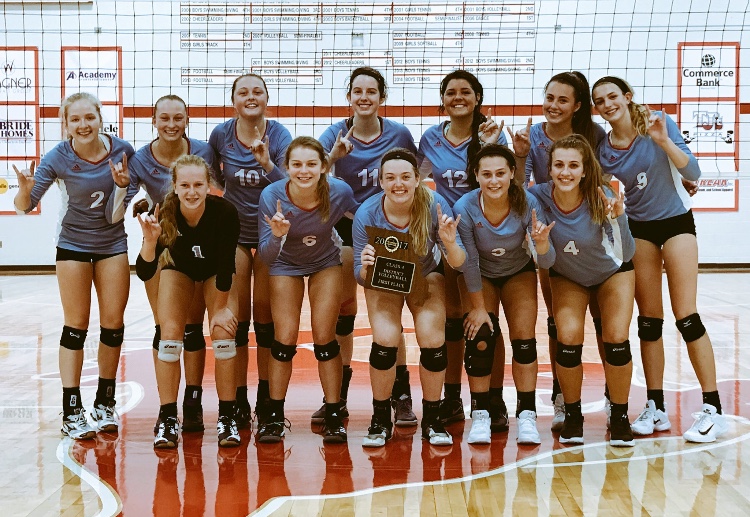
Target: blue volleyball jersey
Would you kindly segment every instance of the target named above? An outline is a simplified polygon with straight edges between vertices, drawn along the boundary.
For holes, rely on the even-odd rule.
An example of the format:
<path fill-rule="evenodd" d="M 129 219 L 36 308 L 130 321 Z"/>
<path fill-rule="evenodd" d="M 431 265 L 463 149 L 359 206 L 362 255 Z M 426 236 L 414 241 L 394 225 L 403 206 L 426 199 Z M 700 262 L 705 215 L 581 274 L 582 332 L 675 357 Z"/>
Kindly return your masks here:
<path fill-rule="evenodd" d="M 458 229 L 467 253 L 467 258 L 464 276 L 469 293 L 483 290 L 481 277 L 496 278 L 512 275 L 522 269 L 534 254 L 526 239 L 527 232 L 531 230 L 532 209 L 536 210 L 537 220 L 546 224 L 545 213 L 538 201 L 534 196 L 526 191 L 527 207 L 526 213 L 521 215 L 512 210 L 508 214 L 497 226 L 488 221 L 481 205 L 481 190 L 477 189 L 463 196 L 453 208 L 456 215 L 461 215 Z M 537 261 L 540 267 L 547 269 L 555 262 L 555 247 L 551 246 L 546 254 L 537 256 Z"/>
<path fill-rule="evenodd" d="M 548 175 L 549 169 L 549 150 L 554 142 L 548 137 L 545 131 L 545 123 L 537 123 L 531 127 L 529 138 L 530 144 L 530 151 L 525 163 L 525 185 L 528 185 L 532 176 L 534 179 L 534 183 L 539 184 L 546 183 L 549 179 Z M 594 123 L 595 135 L 597 146 L 606 138 L 606 131 L 598 124 Z"/>
<path fill-rule="evenodd" d="M 291 134 L 283 125 L 273 120 L 266 120 L 266 131 L 263 138 L 268 137 L 270 158 L 275 166 L 268 174 L 256 160 L 251 150 L 237 138 L 236 129 L 237 119 L 230 119 L 214 128 L 208 141 L 216 154 L 215 167 L 219 182 L 225 187 L 224 198 L 236 205 L 239 214 L 241 226 L 240 244 L 256 244 L 258 240 L 258 204 L 261 191 L 271 183 L 286 178 L 285 167 L 285 153 L 292 140 Z"/>
<path fill-rule="evenodd" d="M 369 240 L 366 230 L 367 225 L 402 233 L 409 233 L 409 227 L 401 228 L 390 223 L 385 214 L 383 204 L 386 193 L 381 193 L 366 200 L 357 211 L 353 222 L 354 273 L 356 281 L 364 286 L 364 282 L 359 275 L 362 268 L 361 259 L 361 252 Z M 431 213 L 431 225 L 427 242 L 427 254 L 420 258 L 422 276 L 425 276 L 436 269 L 441 260 L 441 253 L 444 252 L 444 247 L 439 237 L 438 232 L 437 204 L 441 205 L 442 213 L 452 217 L 453 213 L 447 201 L 439 193 L 432 193 L 433 198 L 430 209 Z M 456 238 L 456 243 L 464 250 L 460 236 L 457 231 Z M 464 271 L 466 261 L 456 270 Z"/>
<path fill-rule="evenodd" d="M 171 165 L 164 165 L 157 161 L 153 154 L 151 147 L 156 140 L 140 148 L 128 163 L 130 179 L 130 184 L 125 201 L 126 206 L 142 186 L 145 189 L 149 199 L 149 204 L 153 206 L 158 203 L 162 205 L 166 196 L 172 188 Z M 213 176 L 215 176 L 214 166 L 215 154 L 212 148 L 206 142 L 191 138 L 186 138 L 188 142 L 188 154 L 201 156 L 208 164 Z"/>
<path fill-rule="evenodd" d="M 603 224 L 597 224 L 591 218 L 588 205 L 585 200 L 576 208 L 570 212 L 564 212 L 556 204 L 552 196 L 554 185 L 550 182 L 532 186 L 530 192 L 538 199 L 544 210 L 546 220 L 555 224 L 550 233 L 551 242 L 555 249 L 554 270 L 563 276 L 585 287 L 591 287 L 602 283 L 619 269 L 623 263 L 632 260 L 635 250 L 635 242 L 630 232 L 625 214 L 615 219 L 607 218 Z"/>
<path fill-rule="evenodd" d="M 359 203 L 382 191 L 379 181 L 380 160 L 387 151 L 397 147 L 406 148 L 416 154 L 417 150 L 411 132 L 403 125 L 385 118 L 379 118 L 382 125 L 382 130 L 380 135 L 370 142 L 364 142 L 353 137 L 349 138 L 353 145 L 352 152 L 336 161 L 333 168 L 333 175 L 347 183 L 353 191 L 356 199 Z M 332 125 L 324 131 L 319 140 L 328 153 L 330 152 L 337 139 L 337 135 L 341 131 L 343 137 L 350 130 L 346 125 L 348 118 Z"/>
<path fill-rule="evenodd" d="M 682 168 L 676 168 L 664 150 L 649 137 L 638 135 L 627 149 L 613 147 L 608 138 L 604 139 L 597 149 L 597 155 L 605 173 L 611 174 L 623 183 L 626 199 L 626 212 L 633 221 L 647 221 L 660 220 L 687 213 L 692 205 L 689 195 L 681 183 L 681 177 L 694 181 L 700 178 L 701 172 L 697 161 L 685 143 L 678 127 L 670 117 L 666 115 L 666 124 L 669 137 L 689 158 L 688 164 Z"/>
<path fill-rule="evenodd" d="M 259 218 L 260 237 L 258 250 L 264 262 L 270 266 L 270 275 L 293 276 L 310 275 L 329 267 L 341 264 L 341 240 L 333 226 L 346 214 L 354 214 L 359 206 L 350 187 L 346 183 L 335 178 L 329 178 L 330 214 L 327 221 L 322 221 L 320 212 L 316 209 L 306 210 L 295 205 L 289 198 L 289 180 L 276 182 L 262 191 L 260 199 Z M 289 233 L 281 238 L 274 236 L 265 216 L 272 218 L 277 211 L 277 200 L 281 201 L 282 212 L 290 224 Z"/>
<path fill-rule="evenodd" d="M 42 197 L 53 183 L 57 183 L 62 193 L 61 216 L 57 246 L 61 248 L 80 252 L 102 254 L 122 253 L 127 251 L 127 238 L 121 212 L 116 216 L 117 207 L 121 205 L 125 189 L 116 188 L 109 165 L 110 158 L 114 163 L 120 162 L 124 153 L 130 158 L 134 153 L 134 149 L 128 142 L 113 136 L 105 136 L 111 141 L 108 155 L 99 162 L 93 163 L 86 160 L 77 155 L 69 140 L 61 142 L 43 157 L 35 172 L 35 184 L 31 193 L 31 202 L 29 211 L 37 206 Z"/>

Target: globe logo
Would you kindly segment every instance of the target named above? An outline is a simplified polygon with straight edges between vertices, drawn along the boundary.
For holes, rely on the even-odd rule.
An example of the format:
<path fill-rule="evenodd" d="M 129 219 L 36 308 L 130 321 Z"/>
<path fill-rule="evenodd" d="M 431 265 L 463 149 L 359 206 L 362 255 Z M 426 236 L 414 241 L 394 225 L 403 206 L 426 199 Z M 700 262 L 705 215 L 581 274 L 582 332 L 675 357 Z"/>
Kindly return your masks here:
<path fill-rule="evenodd" d="M 716 57 L 710 54 L 706 54 L 702 56 L 701 61 L 701 66 L 704 67 L 713 67 L 716 62 Z"/>

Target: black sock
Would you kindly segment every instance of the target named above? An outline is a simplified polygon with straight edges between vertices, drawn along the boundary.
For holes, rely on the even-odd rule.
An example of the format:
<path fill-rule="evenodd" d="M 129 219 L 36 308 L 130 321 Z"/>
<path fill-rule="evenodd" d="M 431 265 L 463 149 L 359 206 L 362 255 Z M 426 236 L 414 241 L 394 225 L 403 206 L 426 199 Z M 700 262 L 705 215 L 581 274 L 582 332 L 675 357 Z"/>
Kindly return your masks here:
<path fill-rule="evenodd" d="M 703 392 L 703 404 L 709 404 L 715 407 L 718 414 L 722 414 L 722 409 L 718 391 L 711 392 Z"/>
<path fill-rule="evenodd" d="M 269 380 L 259 379 L 257 387 L 257 397 L 256 406 L 268 400 L 270 397 Z"/>
<path fill-rule="evenodd" d="M 284 422 L 285 417 L 284 413 L 284 409 L 285 399 L 278 400 L 270 398 L 268 400 L 268 407 L 269 413 L 267 422 Z"/>
<path fill-rule="evenodd" d="M 611 403 L 611 418 L 614 422 L 614 420 L 623 416 L 627 418 L 628 406 L 628 402 L 621 404 Z"/>
<path fill-rule="evenodd" d="M 440 401 L 427 401 L 423 399 L 422 401 L 423 407 L 423 425 L 438 421 L 439 421 Z"/>
<path fill-rule="evenodd" d="M 535 391 L 525 392 L 517 391 L 517 401 L 516 418 L 521 412 L 526 410 L 536 412 L 536 408 L 535 399 L 536 395 Z"/>
<path fill-rule="evenodd" d="M 177 402 L 165 404 L 160 406 L 159 414 L 159 418 L 163 420 L 169 417 L 177 418 L 178 411 L 177 408 Z"/>
<path fill-rule="evenodd" d="M 340 393 L 340 398 L 346 400 L 348 397 L 348 392 L 351 379 L 352 379 L 353 371 L 350 365 L 343 365 L 342 372 L 342 381 Z"/>
<path fill-rule="evenodd" d="M 663 411 L 665 410 L 664 403 L 664 393 L 663 389 L 656 389 L 652 390 L 647 388 L 647 400 L 653 400 L 655 404 L 656 409 Z"/>
<path fill-rule="evenodd" d="M 554 404 L 556 396 L 561 393 L 561 390 L 559 382 L 556 378 L 553 381 L 553 386 L 552 391 L 551 400 Z"/>
<path fill-rule="evenodd" d="M 605 398 L 611 401 L 608 385 L 605 382 L 604 393 Z"/>
<path fill-rule="evenodd" d="M 459 383 L 455 384 L 451 383 L 445 383 L 444 385 L 445 399 L 459 399 L 461 395 L 461 384 Z"/>
<path fill-rule="evenodd" d="M 110 406 L 115 406 L 115 393 L 116 379 L 106 379 L 99 377 L 97 390 L 94 405 L 95 407 L 99 405 Z"/>
<path fill-rule="evenodd" d="M 226 401 L 219 400 L 219 417 L 233 417 L 235 412 L 235 407 L 236 403 L 234 400 Z"/>
<path fill-rule="evenodd" d="M 409 374 L 408 370 L 407 365 L 397 365 L 396 368 L 396 379 L 399 380 L 406 378 L 408 379 Z"/>
<path fill-rule="evenodd" d="M 581 401 L 580 398 L 577 402 L 569 403 L 565 403 L 565 414 L 566 418 L 570 417 L 575 418 L 582 418 L 582 412 Z"/>
<path fill-rule="evenodd" d="M 404 395 L 411 396 L 410 385 L 410 375 L 406 365 L 398 365 L 396 368 L 396 377 L 392 391 L 392 395 L 391 398 L 395 400 L 400 398 Z"/>
<path fill-rule="evenodd" d="M 246 386 L 236 386 L 236 404 L 239 406 L 245 407 L 249 406 L 249 402 L 247 396 L 248 391 L 248 387 Z"/>
<path fill-rule="evenodd" d="M 341 402 L 331 403 L 327 403 L 326 401 L 325 406 L 325 416 L 326 420 L 333 418 L 339 418 L 340 416 Z"/>
<path fill-rule="evenodd" d="M 383 400 L 377 400 L 373 398 L 373 407 L 374 415 L 377 420 L 381 422 L 391 422 L 391 400 L 390 398 Z"/>
<path fill-rule="evenodd" d="M 489 404 L 491 408 L 501 408 L 499 409 L 505 408 L 505 404 L 503 398 L 503 387 L 495 388 L 491 387 L 489 390 L 489 395 L 490 397 Z"/>
<path fill-rule="evenodd" d="M 489 410 L 490 400 L 490 396 L 489 392 L 470 392 L 471 400 L 471 411 L 484 410 Z"/>
<path fill-rule="evenodd" d="M 184 393 L 183 407 L 197 407 L 202 405 L 202 387 L 193 385 L 186 385 Z"/>
<path fill-rule="evenodd" d="M 83 408 L 81 398 L 80 387 L 73 387 L 69 388 L 63 388 L 63 415 L 65 416 L 72 415 L 76 409 L 80 409 Z"/>

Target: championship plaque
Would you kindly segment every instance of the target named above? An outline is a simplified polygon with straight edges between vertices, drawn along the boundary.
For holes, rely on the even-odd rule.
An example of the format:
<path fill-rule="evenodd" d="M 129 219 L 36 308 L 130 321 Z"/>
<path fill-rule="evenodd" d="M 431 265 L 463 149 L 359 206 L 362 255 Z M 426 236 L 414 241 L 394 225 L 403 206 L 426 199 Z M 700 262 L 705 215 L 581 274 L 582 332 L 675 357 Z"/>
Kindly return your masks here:
<path fill-rule="evenodd" d="M 368 269 L 365 287 L 396 294 L 408 295 L 413 292 L 423 295 L 427 294 L 421 272 L 421 264 L 412 247 L 411 236 L 407 233 L 396 232 L 378 227 L 368 226 L 366 228 L 369 243 L 375 248 L 375 264 Z"/>

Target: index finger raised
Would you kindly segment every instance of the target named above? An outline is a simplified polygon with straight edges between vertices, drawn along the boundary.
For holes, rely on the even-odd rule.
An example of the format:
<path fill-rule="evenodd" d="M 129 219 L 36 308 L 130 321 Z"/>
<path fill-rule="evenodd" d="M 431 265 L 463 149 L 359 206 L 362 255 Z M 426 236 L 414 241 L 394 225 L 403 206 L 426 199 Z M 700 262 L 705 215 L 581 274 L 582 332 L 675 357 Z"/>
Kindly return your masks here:
<path fill-rule="evenodd" d="M 353 124 L 352 126 L 349 130 L 346 135 L 346 139 L 348 140 L 353 134 L 355 129 L 355 127 Z"/>
<path fill-rule="evenodd" d="M 277 201 L 277 205 L 276 209 L 278 213 L 281 213 L 282 209 L 281 201 L 279 198 Z"/>

